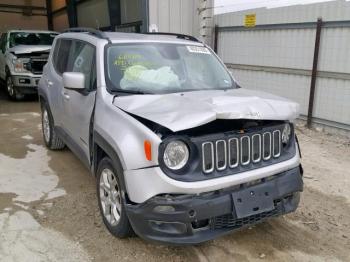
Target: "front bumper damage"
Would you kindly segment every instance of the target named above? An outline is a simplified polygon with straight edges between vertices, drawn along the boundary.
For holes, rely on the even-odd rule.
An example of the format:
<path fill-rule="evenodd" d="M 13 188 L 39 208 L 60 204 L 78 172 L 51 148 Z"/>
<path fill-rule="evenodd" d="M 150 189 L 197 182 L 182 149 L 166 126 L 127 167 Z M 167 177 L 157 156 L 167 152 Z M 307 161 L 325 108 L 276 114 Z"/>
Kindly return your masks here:
<path fill-rule="evenodd" d="M 127 203 L 126 208 L 129 219 L 135 232 L 141 237 L 147 240 L 177 245 L 194 244 L 209 240 L 246 226 L 252 225 L 265 220 L 270 217 L 277 216 L 295 211 L 299 203 L 300 198 L 300 194 L 303 190 L 302 169 L 300 166 L 271 177 L 261 179 L 248 183 L 208 193 L 193 195 L 168 195 L 156 196 L 141 204 L 137 204 Z M 265 196 L 268 201 L 262 200 Z M 271 202 L 271 207 L 266 203 Z"/>

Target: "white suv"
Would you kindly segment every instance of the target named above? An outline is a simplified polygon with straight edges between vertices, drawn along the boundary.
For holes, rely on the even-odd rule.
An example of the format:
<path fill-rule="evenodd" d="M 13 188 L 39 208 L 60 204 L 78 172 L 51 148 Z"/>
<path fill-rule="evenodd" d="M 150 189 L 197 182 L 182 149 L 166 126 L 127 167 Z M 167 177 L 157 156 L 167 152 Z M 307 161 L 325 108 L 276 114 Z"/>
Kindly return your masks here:
<path fill-rule="evenodd" d="M 43 68 L 47 61 L 53 40 L 59 34 L 51 31 L 15 30 L 11 30 L 2 34 L 0 40 L 0 80 L 4 81 L 6 85 L 6 90 L 10 98 L 14 100 L 20 99 L 27 94 L 37 94 L 37 86 L 42 73 Z"/>
<path fill-rule="evenodd" d="M 133 232 L 148 240 L 177 244 L 190 244 L 202 242 L 266 219 L 293 211 L 297 208 L 303 186 L 299 149 L 292 123 L 298 115 L 299 106 L 295 103 L 269 94 L 247 90 L 239 87 L 225 66 L 211 49 L 191 36 L 160 33 L 148 34 L 106 33 L 94 30 L 77 28 L 56 37 L 50 56 L 39 85 L 39 93 L 42 109 L 43 135 L 46 145 L 51 149 L 62 149 L 66 145 L 76 154 L 96 178 L 98 202 L 104 223 L 111 233 L 118 237 L 127 237 Z"/>

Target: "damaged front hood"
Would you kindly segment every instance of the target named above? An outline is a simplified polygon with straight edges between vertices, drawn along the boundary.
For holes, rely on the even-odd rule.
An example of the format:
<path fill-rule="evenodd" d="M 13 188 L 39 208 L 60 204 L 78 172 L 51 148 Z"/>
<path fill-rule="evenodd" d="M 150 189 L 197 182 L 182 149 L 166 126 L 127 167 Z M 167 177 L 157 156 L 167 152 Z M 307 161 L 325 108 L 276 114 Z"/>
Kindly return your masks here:
<path fill-rule="evenodd" d="M 254 91 L 240 88 L 226 91 L 217 90 L 207 91 L 200 91 L 159 95 L 133 95 L 120 97 L 116 97 L 113 102 L 115 106 L 127 112 L 155 122 L 175 132 L 196 127 L 208 123 L 217 119 L 244 119 L 267 120 L 295 120 L 299 115 L 299 105 L 289 100 L 263 92 Z"/>
<path fill-rule="evenodd" d="M 13 47 L 9 49 L 9 51 L 15 54 L 25 54 L 37 52 L 49 52 L 51 48 L 51 46 L 45 45 L 19 45 L 14 47 Z"/>

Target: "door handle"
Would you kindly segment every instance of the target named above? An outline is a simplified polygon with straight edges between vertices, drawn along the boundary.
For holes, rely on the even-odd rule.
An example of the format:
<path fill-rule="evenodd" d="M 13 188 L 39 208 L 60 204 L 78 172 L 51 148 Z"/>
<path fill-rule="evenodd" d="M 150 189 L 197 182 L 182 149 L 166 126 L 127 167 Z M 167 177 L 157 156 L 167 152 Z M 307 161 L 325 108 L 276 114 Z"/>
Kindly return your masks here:
<path fill-rule="evenodd" d="M 70 98 L 70 97 L 67 93 L 63 92 L 62 94 L 65 100 L 69 100 Z"/>
<path fill-rule="evenodd" d="M 47 79 L 46 80 L 47 86 L 51 87 L 52 85 L 53 87 L 53 82 Z"/>

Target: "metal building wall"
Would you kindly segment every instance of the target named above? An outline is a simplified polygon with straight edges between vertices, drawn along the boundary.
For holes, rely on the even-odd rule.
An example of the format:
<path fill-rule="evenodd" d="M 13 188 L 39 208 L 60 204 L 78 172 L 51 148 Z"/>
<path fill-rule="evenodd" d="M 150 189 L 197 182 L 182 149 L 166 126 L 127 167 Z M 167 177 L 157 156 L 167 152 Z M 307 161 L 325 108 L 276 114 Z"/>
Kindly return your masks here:
<path fill-rule="evenodd" d="M 121 22 L 122 24 L 135 22 L 143 20 L 142 19 L 142 14 L 141 10 L 142 8 L 142 4 L 140 0 L 122 0 L 120 1 L 121 5 Z"/>
<path fill-rule="evenodd" d="M 200 0 L 149 0 L 149 25 L 157 25 L 159 32 L 170 32 L 188 34 L 196 36 L 199 36 L 199 17 L 197 11 L 199 4 Z"/>
<path fill-rule="evenodd" d="M 322 17 L 323 21 L 341 21 L 350 20 L 350 2 L 342 0 L 308 5 L 301 5 L 269 9 L 257 9 L 214 16 L 215 24 L 221 27 L 235 27 L 235 30 L 219 30 L 218 39 L 218 54 L 232 70 L 237 80 L 246 88 L 261 90 L 284 96 L 300 103 L 302 115 L 307 115 L 310 89 L 311 73 L 315 43 L 316 28 L 282 29 L 257 30 L 255 29 L 237 28 L 243 26 L 245 14 L 256 13 L 257 25 L 288 23 L 294 23 L 315 22 L 318 17 Z M 350 130 L 350 26 L 341 26 L 322 29 L 317 81 L 313 116 L 315 121 Z"/>

